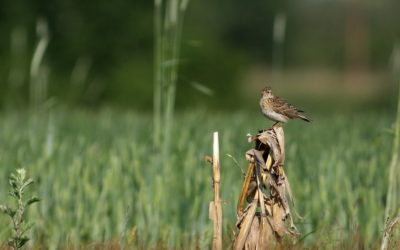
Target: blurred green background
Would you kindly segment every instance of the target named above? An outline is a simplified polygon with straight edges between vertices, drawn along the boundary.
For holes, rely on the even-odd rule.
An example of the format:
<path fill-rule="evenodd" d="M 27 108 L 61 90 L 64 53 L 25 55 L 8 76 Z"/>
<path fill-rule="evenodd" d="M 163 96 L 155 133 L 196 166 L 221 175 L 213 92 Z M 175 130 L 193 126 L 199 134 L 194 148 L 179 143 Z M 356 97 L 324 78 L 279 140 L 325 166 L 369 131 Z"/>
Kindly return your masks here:
<path fill-rule="evenodd" d="M 393 142 L 399 141 L 400 120 L 395 114 L 400 74 L 400 4 L 398 0 L 365 1 L 357 0 L 343 1 L 321 0 L 286 1 L 190 0 L 183 23 L 178 62 L 162 61 L 157 70 L 179 66 L 175 107 L 177 116 L 161 114 L 158 122 L 153 113 L 155 55 L 154 2 L 147 0 L 84 1 L 68 0 L 46 1 L 22 1 L 2 0 L 0 8 L 0 204 L 9 203 L 7 176 L 17 168 L 25 167 L 29 176 L 37 181 L 32 191 L 43 200 L 28 213 L 28 218 L 36 223 L 29 234 L 31 247 L 55 249 L 92 246 L 105 243 L 104 248 L 127 246 L 139 248 L 152 247 L 178 249 L 209 248 L 212 224 L 208 219 L 208 201 L 212 200 L 211 171 L 203 160 L 205 155 L 211 154 L 211 136 L 213 131 L 220 131 L 222 184 L 221 196 L 224 200 L 224 246 L 229 246 L 236 217 L 235 208 L 242 178 L 241 173 L 227 154 L 233 155 L 244 169 L 247 165 L 243 154 L 251 147 L 245 136 L 273 124 L 259 113 L 258 103 L 261 88 L 271 85 L 275 93 L 306 112 L 313 122 L 293 121 L 285 125 L 287 161 L 285 167 L 298 205 L 297 209 L 307 219 L 295 221 L 303 238 L 297 239 L 298 247 L 342 249 L 378 247 L 384 226 L 385 208 L 390 207 L 390 216 L 399 211 L 400 172 L 390 171 L 389 166 L 399 166 L 394 156 L 400 152 Z M 0 248 L 9 234 L 7 218 L 0 216 Z M 395 182 L 393 190 L 387 187 Z"/>
<path fill-rule="evenodd" d="M 363 104 L 387 104 L 394 89 L 393 73 L 400 70 L 399 55 L 400 18 L 398 14 L 400 4 L 397 0 L 367 1 L 345 1 L 315 0 L 293 1 L 264 1 L 256 0 L 246 4 L 241 1 L 206 1 L 191 1 L 183 25 L 177 96 L 177 108 L 198 107 L 230 109 L 254 108 L 261 88 L 267 84 L 278 88 L 275 92 L 288 98 L 300 97 L 311 106 L 328 102 L 339 103 L 337 98 Z M 114 106 L 130 109 L 152 111 L 153 61 L 153 2 L 144 0 L 126 1 L 77 1 L 73 0 L 41 1 L 15 1 L 5 0 L 0 2 L 0 71 L 0 107 L 12 106 L 25 107 L 29 102 L 29 70 L 34 51 L 39 41 L 36 30 L 38 19 L 48 23 L 49 45 L 43 57 L 48 79 L 46 98 L 54 98 L 57 102 L 91 107 Z M 207 87 L 207 95 L 197 89 Z"/>

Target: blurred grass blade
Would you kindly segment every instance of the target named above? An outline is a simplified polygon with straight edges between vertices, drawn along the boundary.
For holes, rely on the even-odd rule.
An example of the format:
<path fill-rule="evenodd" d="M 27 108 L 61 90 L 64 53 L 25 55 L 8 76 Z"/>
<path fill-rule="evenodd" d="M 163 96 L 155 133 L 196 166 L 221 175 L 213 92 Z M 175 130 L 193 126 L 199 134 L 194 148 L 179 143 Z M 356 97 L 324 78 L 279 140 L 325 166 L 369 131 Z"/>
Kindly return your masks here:
<path fill-rule="evenodd" d="M 155 38 L 154 53 L 155 60 L 154 67 L 154 88 L 153 103 L 154 107 L 153 122 L 154 127 L 153 144 L 155 148 L 157 148 L 165 162 L 169 156 L 171 139 L 171 133 L 173 125 L 177 78 L 178 80 L 179 53 L 182 28 L 185 11 L 187 7 L 188 1 L 170 0 L 163 1 L 155 0 L 154 5 L 155 10 L 154 19 L 154 34 Z"/>
<path fill-rule="evenodd" d="M 208 96 L 212 96 L 214 95 L 214 91 L 206 86 L 200 83 L 193 81 L 189 83 L 193 88 L 202 93 Z"/>
<path fill-rule="evenodd" d="M 49 42 L 49 35 L 47 22 L 43 19 L 39 19 L 36 26 L 37 32 L 38 38 L 39 36 L 39 41 L 33 55 L 31 63 L 30 72 L 30 100 L 33 107 L 37 108 L 40 104 L 44 102 L 47 89 L 47 68 L 41 67 L 42 65 L 43 58 Z"/>
<path fill-rule="evenodd" d="M 398 89 L 399 93 L 398 98 L 397 114 L 395 124 L 395 132 L 393 138 L 393 148 L 391 161 L 389 169 L 388 182 L 388 189 L 386 197 L 385 220 L 400 212 L 400 208 L 398 206 L 398 200 L 400 195 L 399 191 L 400 167 L 399 157 L 400 145 L 400 80 Z"/>

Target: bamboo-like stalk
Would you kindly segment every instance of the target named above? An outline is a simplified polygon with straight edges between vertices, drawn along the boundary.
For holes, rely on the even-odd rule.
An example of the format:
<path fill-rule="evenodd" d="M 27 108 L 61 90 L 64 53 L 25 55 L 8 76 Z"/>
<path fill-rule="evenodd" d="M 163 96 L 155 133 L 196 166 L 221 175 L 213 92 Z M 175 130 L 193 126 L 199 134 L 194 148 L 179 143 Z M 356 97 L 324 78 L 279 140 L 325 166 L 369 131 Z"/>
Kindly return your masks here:
<path fill-rule="evenodd" d="M 220 175 L 219 151 L 219 145 L 218 132 L 214 132 L 213 137 L 213 178 L 214 196 L 214 200 L 211 204 L 212 209 L 210 215 L 213 220 L 214 224 L 213 229 L 213 243 L 212 250 L 222 250 L 222 210 L 219 192 L 220 180 L 221 180 Z"/>
<path fill-rule="evenodd" d="M 155 38 L 154 47 L 154 85 L 153 108 L 153 119 L 154 125 L 153 142 L 155 146 L 161 139 L 161 97 L 162 75 L 162 69 L 161 65 L 162 59 L 162 14 L 161 10 L 162 6 L 162 0 L 155 0 L 154 5 L 155 10 L 154 19 L 154 40 Z"/>
<path fill-rule="evenodd" d="M 189 0 L 155 0 L 154 31 L 155 38 L 154 51 L 154 98 L 153 102 L 154 106 L 154 131 L 153 144 L 158 147 L 161 146 L 162 156 L 165 161 L 169 155 L 171 140 L 171 132 L 173 125 L 176 90 L 176 85 L 178 77 L 179 54 L 183 20 Z"/>
<path fill-rule="evenodd" d="M 166 89 L 165 102 L 164 106 L 165 108 L 164 115 L 165 115 L 163 124 L 165 125 L 164 130 L 163 146 L 164 158 L 165 158 L 169 155 L 169 151 L 171 138 L 171 132 L 173 124 L 176 89 L 176 85 L 178 76 L 179 54 L 182 27 L 184 15 L 186 8 L 187 4 L 180 6 L 178 0 L 170 0 L 167 8 L 168 8 L 165 22 L 166 26 L 165 28 L 168 36 L 169 36 L 168 41 L 170 41 L 169 45 L 170 55 L 166 55 L 167 62 L 171 62 L 171 66 L 165 65 L 165 67 L 168 67 L 166 71 L 166 77 L 167 81 L 165 84 Z"/>

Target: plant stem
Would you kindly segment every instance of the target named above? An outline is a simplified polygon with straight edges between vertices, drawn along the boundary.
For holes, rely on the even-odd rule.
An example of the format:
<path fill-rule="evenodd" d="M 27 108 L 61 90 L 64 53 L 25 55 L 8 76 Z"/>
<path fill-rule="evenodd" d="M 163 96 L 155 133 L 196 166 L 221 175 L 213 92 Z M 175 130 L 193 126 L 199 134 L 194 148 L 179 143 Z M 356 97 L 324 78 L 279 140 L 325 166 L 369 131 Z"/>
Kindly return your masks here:
<path fill-rule="evenodd" d="M 47 87 L 47 78 L 46 73 L 42 67 L 43 58 L 49 42 L 49 36 L 48 31 L 47 22 L 43 20 L 38 20 L 37 25 L 37 32 L 39 37 L 39 41 L 32 58 L 30 70 L 30 99 L 31 103 L 35 109 L 44 101 L 46 93 Z"/>
<path fill-rule="evenodd" d="M 171 133 L 173 125 L 176 90 L 176 85 L 178 77 L 179 55 L 182 25 L 184 14 L 189 0 L 168 0 L 162 4 L 162 0 L 155 0 L 154 32 L 155 38 L 155 44 L 154 48 L 155 52 L 154 77 L 154 114 L 153 118 L 154 128 L 153 144 L 157 148 L 161 147 L 161 155 L 163 160 L 167 160 L 169 155 L 171 140 Z"/>
<path fill-rule="evenodd" d="M 395 125 L 395 129 L 393 145 L 393 150 L 389 173 L 389 183 L 387 195 L 386 200 L 385 217 L 385 221 L 389 218 L 391 214 L 395 213 L 397 209 L 397 202 L 398 194 L 396 194 L 398 190 L 398 186 L 399 170 L 400 166 L 399 162 L 400 138 L 400 81 L 399 83 L 399 94 L 398 98 L 397 117 Z"/>
<path fill-rule="evenodd" d="M 153 102 L 154 108 L 153 106 L 154 112 L 153 121 L 154 131 L 153 144 L 156 145 L 160 142 L 161 138 L 161 111 L 162 95 L 161 91 L 162 85 L 162 28 L 162 15 L 161 11 L 162 7 L 162 0 L 155 0 L 154 5 L 155 3 L 154 26 L 154 36 L 155 40 L 154 47 L 154 95 L 153 99 L 154 103 Z"/>

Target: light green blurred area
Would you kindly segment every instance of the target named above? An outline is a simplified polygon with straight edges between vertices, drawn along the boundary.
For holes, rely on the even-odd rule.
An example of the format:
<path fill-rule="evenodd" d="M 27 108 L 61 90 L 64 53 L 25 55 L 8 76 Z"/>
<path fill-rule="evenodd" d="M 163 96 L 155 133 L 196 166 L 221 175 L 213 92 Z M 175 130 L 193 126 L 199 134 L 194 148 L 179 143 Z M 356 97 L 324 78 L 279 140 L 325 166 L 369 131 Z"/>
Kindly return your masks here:
<path fill-rule="evenodd" d="M 7 177 L 16 168 L 25 167 L 29 176 L 37 181 L 31 190 L 43 200 L 29 210 L 28 219 L 35 222 L 31 244 L 51 249 L 56 249 L 69 243 L 108 242 L 125 234 L 128 243 L 136 228 L 138 245 L 148 246 L 162 241 L 170 247 L 194 246 L 197 241 L 203 242 L 201 248 L 207 247 L 211 237 L 212 224 L 208 217 L 208 204 L 212 199 L 211 168 L 204 160 L 204 155 L 212 155 L 212 132 L 219 131 L 220 135 L 222 184 L 220 197 L 225 201 L 223 208 L 225 236 L 230 235 L 235 222 L 235 210 L 242 180 L 240 170 L 226 154 L 233 155 L 242 167 L 246 169 L 245 152 L 253 146 L 247 143 L 246 133 L 256 134 L 258 129 L 269 127 L 272 123 L 257 113 L 210 113 L 199 110 L 194 112 L 178 114 L 174 122 L 173 140 L 170 161 L 161 162 L 152 146 L 151 117 L 143 114 L 105 110 L 96 113 L 81 111 L 74 112 L 56 109 L 43 116 L 32 116 L 27 113 L 3 113 L 0 125 L 0 191 L 0 203 L 11 201 L 6 192 L 8 188 Z M 379 241 L 383 228 L 388 169 L 391 153 L 393 115 L 389 112 L 367 112 L 350 115 L 323 115 L 313 116 L 313 123 L 293 121 L 285 125 L 286 147 L 286 171 L 296 199 L 296 209 L 305 217 L 305 221 L 295 220 L 302 235 L 310 234 L 304 240 L 304 244 L 309 245 L 328 239 L 333 242 L 359 235 L 367 248 Z M 5 239 L 7 235 L 7 222 L 5 216 L 0 216 L 0 238 Z"/>

